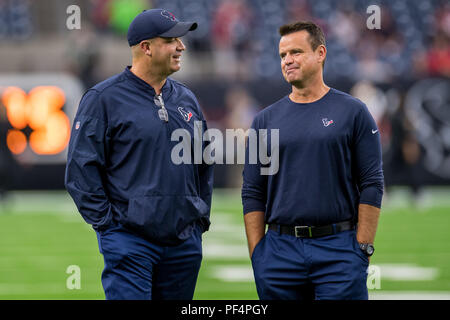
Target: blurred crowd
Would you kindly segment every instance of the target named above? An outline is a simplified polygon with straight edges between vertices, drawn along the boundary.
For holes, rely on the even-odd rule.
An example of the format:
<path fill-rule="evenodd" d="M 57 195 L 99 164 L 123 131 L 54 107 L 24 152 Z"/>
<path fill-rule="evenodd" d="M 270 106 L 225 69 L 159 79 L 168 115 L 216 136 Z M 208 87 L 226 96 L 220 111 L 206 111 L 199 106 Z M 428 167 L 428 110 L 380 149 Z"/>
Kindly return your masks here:
<path fill-rule="evenodd" d="M 249 79 L 280 77 L 277 47 L 279 37 L 277 31 L 279 26 L 287 22 L 298 20 L 310 20 L 319 24 L 325 31 L 328 51 L 326 66 L 326 78 L 331 79 L 369 80 L 388 83 L 403 77 L 418 78 L 428 75 L 450 76 L 450 3 L 444 0 L 423 1 L 419 0 L 376 0 L 188 0 L 84 0 L 78 2 L 88 9 L 83 12 L 83 25 L 90 24 L 96 35 L 108 33 L 123 37 L 132 18 L 143 9 L 155 7 L 164 7 L 182 19 L 189 19 L 199 22 L 198 30 L 188 35 L 187 40 L 192 52 L 206 52 L 212 56 L 213 62 L 211 72 L 221 77 Z M 0 39 L 16 38 L 25 39 L 39 33 L 39 19 L 33 16 L 33 7 L 40 4 L 29 0 L 0 0 Z M 369 30 L 365 24 L 368 18 L 367 7 L 374 4 L 380 6 L 381 18 L 380 29 Z M 38 1 L 47 6 L 52 1 Z"/>
<path fill-rule="evenodd" d="M 185 37 L 189 52 L 189 58 L 211 62 L 195 64 L 207 69 L 209 77 L 230 84 L 220 88 L 221 96 L 220 102 L 212 89 L 198 95 L 206 114 L 212 122 L 210 126 L 220 128 L 248 128 L 254 115 L 258 110 L 279 98 L 280 90 L 272 92 L 272 101 L 260 98 L 251 87 L 264 85 L 270 89 L 272 84 L 282 82 L 278 52 L 278 29 L 280 25 L 298 20 L 310 20 L 320 25 L 325 33 L 328 51 L 325 66 L 325 81 L 333 86 L 349 84 L 338 89 L 350 92 L 366 103 L 379 126 L 387 163 L 392 161 L 390 178 L 398 174 L 409 177 L 408 182 L 414 190 L 418 190 L 422 178 L 416 176 L 418 166 L 424 159 L 424 148 L 419 136 L 420 125 L 406 100 L 406 90 L 398 89 L 399 83 L 412 82 L 431 77 L 450 78 L 450 3 L 445 0 L 422 1 L 418 0 L 291 0 L 96 0 L 62 1 L 0 0 L 0 40 L 20 40 L 29 39 L 42 32 L 52 33 L 58 31 L 42 27 L 44 18 L 36 16 L 37 6 L 56 4 L 63 9 L 72 3 L 79 3 L 83 10 L 83 32 L 69 34 L 66 71 L 71 71 L 87 88 L 106 77 L 95 68 L 102 58 L 98 42 L 99 37 L 106 36 L 124 40 L 130 22 L 136 14 L 145 9 L 160 7 L 167 9 L 183 20 L 198 21 L 199 28 Z M 366 24 L 371 13 L 366 12 L 369 5 L 378 5 L 381 10 L 380 29 L 369 29 Z M 229 186 L 235 186 L 241 169 L 235 171 L 225 184 Z M 206 84 L 200 82 L 192 86 L 200 90 Z M 212 103 L 208 99 L 208 94 L 216 100 Z M 448 129 L 449 120 L 444 119 Z"/>
<path fill-rule="evenodd" d="M 377 82 L 390 82 L 402 77 L 422 77 L 426 75 L 450 76 L 450 4 L 446 1 L 422 1 L 418 0 L 378 1 L 381 11 L 380 30 L 370 30 L 365 26 L 369 14 L 365 11 L 374 1 L 347 0 L 341 1 L 325 0 L 155 0 L 150 2 L 136 1 L 144 8 L 146 4 L 157 7 L 164 7 L 185 19 L 192 19 L 199 22 L 200 30 L 188 36 L 193 50 L 210 52 L 213 57 L 214 73 L 222 77 L 246 79 L 279 77 L 279 60 L 277 48 L 278 40 L 278 27 L 289 21 L 302 20 L 310 20 L 319 24 L 326 33 L 328 53 L 326 76 L 330 79 L 370 80 Z M 112 0 L 100 0 L 95 3 L 92 19 L 95 26 L 103 30 L 108 23 L 114 25 L 114 13 L 107 16 L 105 8 L 122 1 Z"/>

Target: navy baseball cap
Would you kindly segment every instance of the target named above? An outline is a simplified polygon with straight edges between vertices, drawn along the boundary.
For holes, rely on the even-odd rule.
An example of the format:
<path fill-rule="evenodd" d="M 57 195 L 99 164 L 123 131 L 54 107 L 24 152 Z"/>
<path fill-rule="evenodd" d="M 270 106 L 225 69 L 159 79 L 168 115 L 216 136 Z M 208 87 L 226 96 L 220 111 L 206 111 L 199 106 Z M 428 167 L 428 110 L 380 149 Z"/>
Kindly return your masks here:
<path fill-rule="evenodd" d="M 182 22 L 176 19 L 174 15 L 168 11 L 163 9 L 152 9 L 150 10 L 145 10 L 136 16 L 129 26 L 127 37 L 129 45 L 134 46 L 143 40 L 158 37 L 167 37 L 167 38 L 184 36 L 188 32 L 197 29 L 197 22 Z"/>

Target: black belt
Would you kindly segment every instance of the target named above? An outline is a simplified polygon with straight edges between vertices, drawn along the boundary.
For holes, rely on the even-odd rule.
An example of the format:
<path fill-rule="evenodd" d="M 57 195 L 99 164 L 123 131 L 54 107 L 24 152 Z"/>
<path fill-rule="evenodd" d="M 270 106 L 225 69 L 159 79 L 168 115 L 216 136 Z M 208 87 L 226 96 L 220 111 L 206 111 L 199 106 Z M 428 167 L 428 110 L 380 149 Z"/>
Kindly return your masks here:
<path fill-rule="evenodd" d="M 291 235 L 296 237 L 305 238 L 314 238 L 326 236 L 335 234 L 340 232 L 350 230 L 352 230 L 356 227 L 352 221 L 344 221 L 337 223 L 328 225 L 320 226 L 294 226 L 273 224 L 269 224 L 268 229 L 274 231 L 284 234 Z"/>

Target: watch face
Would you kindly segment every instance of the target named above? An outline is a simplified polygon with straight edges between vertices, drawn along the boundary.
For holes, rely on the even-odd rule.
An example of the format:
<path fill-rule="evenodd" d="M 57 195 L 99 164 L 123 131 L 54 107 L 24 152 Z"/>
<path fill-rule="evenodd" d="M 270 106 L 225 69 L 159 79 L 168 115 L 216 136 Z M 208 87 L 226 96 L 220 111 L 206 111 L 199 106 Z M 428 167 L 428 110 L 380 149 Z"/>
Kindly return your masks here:
<path fill-rule="evenodd" d="M 359 244 L 361 249 L 364 253 L 364 254 L 368 256 L 372 256 L 374 252 L 374 246 L 371 244 L 370 244 L 363 243 Z"/>

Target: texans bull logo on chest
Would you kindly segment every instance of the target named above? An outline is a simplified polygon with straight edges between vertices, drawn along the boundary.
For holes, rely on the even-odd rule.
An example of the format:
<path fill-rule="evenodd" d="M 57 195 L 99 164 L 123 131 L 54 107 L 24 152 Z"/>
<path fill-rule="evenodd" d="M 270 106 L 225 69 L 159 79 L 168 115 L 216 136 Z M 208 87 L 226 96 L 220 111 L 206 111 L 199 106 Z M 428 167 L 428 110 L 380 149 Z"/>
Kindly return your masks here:
<path fill-rule="evenodd" d="M 188 122 L 190 121 L 193 115 L 192 112 L 184 110 L 183 107 L 178 107 L 178 110 L 182 116 L 185 121 Z"/>
<path fill-rule="evenodd" d="M 332 124 L 335 122 L 332 120 L 328 120 L 328 118 L 323 118 L 322 121 L 324 126 L 327 127 Z"/>

